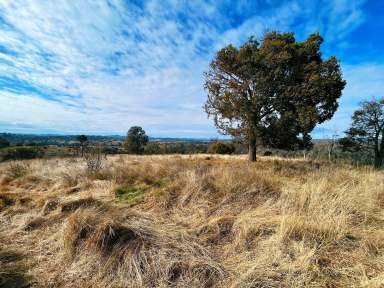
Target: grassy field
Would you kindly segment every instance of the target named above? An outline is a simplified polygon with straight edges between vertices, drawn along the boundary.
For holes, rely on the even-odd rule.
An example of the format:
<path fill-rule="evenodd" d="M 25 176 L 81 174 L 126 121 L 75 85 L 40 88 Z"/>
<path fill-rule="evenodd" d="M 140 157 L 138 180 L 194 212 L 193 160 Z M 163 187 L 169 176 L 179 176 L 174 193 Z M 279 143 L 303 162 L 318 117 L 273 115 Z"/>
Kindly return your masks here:
<path fill-rule="evenodd" d="M 112 156 L 103 160 L 101 169 L 89 169 L 84 159 L 53 159 L 1 163 L 0 169 L 0 287 L 384 287 L 384 173 L 367 168 L 357 168 L 344 164 L 318 163 L 262 157 L 254 164 L 250 164 L 241 156 L 223 156 L 202 155 L 196 156 Z"/>

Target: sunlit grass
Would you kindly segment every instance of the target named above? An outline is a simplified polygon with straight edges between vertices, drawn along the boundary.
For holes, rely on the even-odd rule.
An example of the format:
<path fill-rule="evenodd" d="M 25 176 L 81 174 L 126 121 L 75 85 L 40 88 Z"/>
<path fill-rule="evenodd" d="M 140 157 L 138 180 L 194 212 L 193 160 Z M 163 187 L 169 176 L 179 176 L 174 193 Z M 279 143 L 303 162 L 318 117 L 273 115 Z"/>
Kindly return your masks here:
<path fill-rule="evenodd" d="M 23 273 L 38 287 L 56 286 L 67 287 L 207 287 L 382 287 L 384 283 L 384 174 L 369 167 L 357 168 L 347 164 L 305 161 L 301 159 L 280 159 L 276 157 L 260 157 L 258 163 L 248 163 L 245 156 L 222 156 L 210 155 L 176 156 L 114 156 L 104 160 L 103 167 L 97 174 L 89 175 L 85 161 L 78 159 L 58 159 L 23 161 L 16 164 L 28 167 L 27 173 L 19 173 L 12 162 L 0 164 L 0 244 L 23 255 L 14 265 L 24 267 L 22 272 L 2 274 L 19 276 Z M 11 177 L 16 170 L 17 177 Z M 3 267 L 13 267 L 11 263 Z"/>

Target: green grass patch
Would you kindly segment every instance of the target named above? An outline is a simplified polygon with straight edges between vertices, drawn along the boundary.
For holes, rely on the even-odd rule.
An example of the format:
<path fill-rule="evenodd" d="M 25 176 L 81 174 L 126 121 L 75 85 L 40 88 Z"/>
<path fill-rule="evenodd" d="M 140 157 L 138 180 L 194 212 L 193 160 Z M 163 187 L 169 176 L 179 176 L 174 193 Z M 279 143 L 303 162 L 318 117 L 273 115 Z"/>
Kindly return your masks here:
<path fill-rule="evenodd" d="M 135 184 L 137 185 L 131 184 L 124 184 L 116 189 L 115 191 L 115 195 L 118 200 L 130 203 L 131 204 L 135 204 L 139 202 L 143 197 L 146 192 L 151 189 L 151 186 L 146 184 Z"/>
<path fill-rule="evenodd" d="M 115 189 L 115 195 L 117 200 L 126 202 L 130 204 L 136 204 L 142 200 L 145 194 L 151 190 L 152 192 L 156 193 L 162 190 L 161 188 L 167 185 L 167 179 L 153 179 L 146 178 L 148 179 L 142 179 L 139 181 L 131 182 L 133 181 L 127 181 L 119 187 Z"/>

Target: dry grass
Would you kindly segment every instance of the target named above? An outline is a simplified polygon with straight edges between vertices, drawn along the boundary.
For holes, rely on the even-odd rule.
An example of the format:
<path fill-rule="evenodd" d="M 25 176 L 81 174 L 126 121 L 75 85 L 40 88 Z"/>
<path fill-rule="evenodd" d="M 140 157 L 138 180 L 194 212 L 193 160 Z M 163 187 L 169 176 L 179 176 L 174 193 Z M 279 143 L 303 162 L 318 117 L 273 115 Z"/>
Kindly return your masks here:
<path fill-rule="evenodd" d="M 242 156 L 113 156 L 104 161 L 102 168 L 91 174 L 87 172 L 87 163 L 80 159 L 62 159 L 38 160 L 0 164 L 0 287 L 35 287 L 384 287 L 384 173 L 367 168 L 358 168 L 342 164 L 314 163 L 298 160 L 286 160 L 269 157 L 249 165 Z"/>

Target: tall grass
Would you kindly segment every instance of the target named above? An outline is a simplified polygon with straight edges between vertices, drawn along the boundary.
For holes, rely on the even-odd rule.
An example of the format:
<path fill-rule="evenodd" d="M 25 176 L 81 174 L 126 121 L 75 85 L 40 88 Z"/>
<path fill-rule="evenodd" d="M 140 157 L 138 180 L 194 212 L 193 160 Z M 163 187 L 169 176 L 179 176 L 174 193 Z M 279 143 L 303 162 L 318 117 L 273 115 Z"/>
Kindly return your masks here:
<path fill-rule="evenodd" d="M 69 161 L 62 159 L 36 160 L 16 164 L 28 167 L 28 173 L 16 173 L 12 163 L 0 164 L 0 245 L 24 255 L 11 267 L 24 267 L 17 274 L 24 273 L 30 284 L 39 287 L 384 287 L 384 172 L 364 167 L 358 168 L 345 164 L 261 157 L 258 163 L 248 164 L 242 156 L 176 156 L 112 156 L 105 160 L 97 173 L 89 173 L 86 161 L 80 159 Z M 4 282 L 13 283 L 8 274 Z"/>

